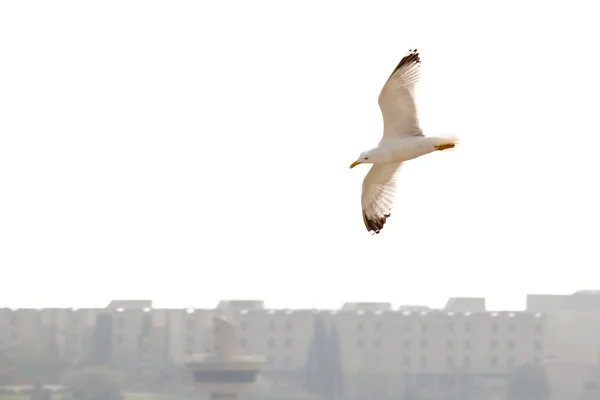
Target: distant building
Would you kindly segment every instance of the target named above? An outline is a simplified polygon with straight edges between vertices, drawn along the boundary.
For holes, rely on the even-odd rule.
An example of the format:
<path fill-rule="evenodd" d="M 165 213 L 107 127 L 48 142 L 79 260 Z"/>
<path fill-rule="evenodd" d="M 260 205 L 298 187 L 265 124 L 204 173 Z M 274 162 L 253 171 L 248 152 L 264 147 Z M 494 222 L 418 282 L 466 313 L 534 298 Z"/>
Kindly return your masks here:
<path fill-rule="evenodd" d="M 580 291 L 570 295 L 528 295 L 526 311 L 487 312 L 484 298 L 451 297 L 443 309 L 434 309 L 424 306 L 401 306 L 397 308 L 386 302 L 349 302 L 334 310 L 290 309 L 268 309 L 262 300 L 223 300 L 214 309 L 153 309 L 151 300 L 114 300 L 104 309 L 0 309 L 0 348 L 16 349 L 41 336 L 54 342 L 63 359 L 74 365 L 92 359 L 113 363 L 133 374 L 144 374 L 154 366 L 166 363 L 183 363 L 189 355 L 206 352 L 214 346 L 211 330 L 213 316 L 225 317 L 237 326 L 240 354 L 259 354 L 266 358 L 265 371 L 284 371 L 286 376 L 302 377 L 316 314 L 323 316 L 327 323 L 338 325 L 348 398 L 389 397 L 403 398 L 418 393 L 429 398 L 465 398 L 465 392 L 478 393 L 478 399 L 500 398 L 507 393 L 509 379 L 517 366 L 528 363 L 547 365 L 554 394 L 580 387 L 582 393 L 593 390 L 592 369 L 600 360 L 600 293 L 591 291 Z"/>
<path fill-rule="evenodd" d="M 572 294 L 566 295 L 556 295 L 532 294 L 527 296 L 527 311 L 542 312 L 547 315 L 547 331 L 545 337 L 545 347 L 544 362 L 549 373 L 552 390 L 556 395 L 578 389 L 581 393 L 582 398 L 600 398 L 600 373 L 599 369 L 600 355 L 600 290 L 581 290 Z"/>

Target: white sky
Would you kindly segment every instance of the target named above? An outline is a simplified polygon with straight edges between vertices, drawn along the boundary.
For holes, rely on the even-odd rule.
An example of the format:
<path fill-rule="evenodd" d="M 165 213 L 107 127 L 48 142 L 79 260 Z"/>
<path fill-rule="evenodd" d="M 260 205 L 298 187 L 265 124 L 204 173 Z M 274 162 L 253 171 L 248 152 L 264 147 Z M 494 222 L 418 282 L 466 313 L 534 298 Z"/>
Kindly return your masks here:
<path fill-rule="evenodd" d="M 442 306 L 449 296 L 487 296 L 490 309 L 523 308 L 526 293 L 566 292 L 600 287 L 599 139 L 600 71 L 598 5 L 591 1 L 535 2 L 408 2 L 258 1 L 3 1 L 0 10 L 0 306 L 103 306 L 114 298 L 152 298 L 157 306 L 213 306 L 222 298 L 262 298 L 272 307 L 336 307 L 345 301 L 381 301 Z M 422 125 L 426 134 L 456 133 L 463 142 L 452 152 L 438 152 L 404 164 L 399 181 L 398 198 L 390 220 L 380 235 L 370 236 L 361 222 L 360 186 L 368 166 L 347 169 L 359 154 L 381 138 L 382 122 L 376 96 L 399 58 L 416 46 L 422 55 L 422 80 L 417 90 Z"/>

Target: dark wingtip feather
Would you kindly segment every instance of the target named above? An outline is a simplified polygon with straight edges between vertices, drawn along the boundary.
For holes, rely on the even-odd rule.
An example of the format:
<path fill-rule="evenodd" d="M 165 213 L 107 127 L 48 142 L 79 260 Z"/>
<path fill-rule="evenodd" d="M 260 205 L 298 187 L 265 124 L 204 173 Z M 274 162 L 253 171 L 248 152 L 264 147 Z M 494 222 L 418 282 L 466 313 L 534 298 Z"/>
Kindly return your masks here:
<path fill-rule="evenodd" d="M 378 235 L 383 228 L 387 220 L 391 215 L 390 213 L 385 214 L 381 217 L 368 218 L 364 210 L 363 210 L 362 214 L 363 216 L 363 220 L 368 231 Z"/>
<path fill-rule="evenodd" d="M 417 49 L 411 50 L 413 49 L 411 49 L 408 54 L 403 57 L 395 68 L 390 75 L 390 78 L 397 71 L 401 68 L 405 66 L 407 66 L 414 63 L 419 64 L 421 63 L 420 56 Z"/>

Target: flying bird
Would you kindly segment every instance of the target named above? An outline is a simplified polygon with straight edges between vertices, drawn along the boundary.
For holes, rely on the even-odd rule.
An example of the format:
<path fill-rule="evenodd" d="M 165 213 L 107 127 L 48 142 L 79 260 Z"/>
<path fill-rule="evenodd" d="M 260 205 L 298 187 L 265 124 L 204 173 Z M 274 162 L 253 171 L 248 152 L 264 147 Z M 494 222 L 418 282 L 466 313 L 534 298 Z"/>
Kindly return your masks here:
<path fill-rule="evenodd" d="M 363 221 L 368 231 L 373 234 L 379 234 L 390 215 L 395 198 L 396 186 L 396 175 L 402 163 L 436 151 L 441 151 L 455 147 L 457 141 L 456 137 L 424 136 L 419 124 L 414 96 L 414 89 L 420 77 L 420 56 L 416 49 L 410 51 L 402 58 L 385 83 L 379 95 L 378 102 L 382 113 L 384 126 L 383 136 L 377 147 L 361 153 L 357 160 L 350 165 L 350 169 L 360 164 L 373 164 L 363 180 L 361 200 Z"/>

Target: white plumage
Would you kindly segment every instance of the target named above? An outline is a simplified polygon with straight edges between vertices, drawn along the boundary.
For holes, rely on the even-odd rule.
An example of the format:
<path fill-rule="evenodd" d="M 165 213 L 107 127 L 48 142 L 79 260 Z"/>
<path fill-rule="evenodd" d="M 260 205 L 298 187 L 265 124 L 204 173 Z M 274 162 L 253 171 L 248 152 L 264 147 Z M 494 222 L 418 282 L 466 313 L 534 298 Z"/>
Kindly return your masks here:
<path fill-rule="evenodd" d="M 455 146 L 456 140 L 452 137 L 428 137 L 424 136 L 420 127 L 414 97 L 414 89 L 420 77 L 420 59 L 419 54 L 415 48 L 405 55 L 393 71 L 380 92 L 378 101 L 383 116 L 384 128 L 383 136 L 377 147 L 362 153 L 359 157 L 349 168 L 365 163 L 373 164 L 363 181 L 361 201 L 363 220 L 368 231 L 378 234 L 390 216 L 395 198 L 396 186 L 396 175 L 402 163 L 437 150 L 444 150 Z"/>

